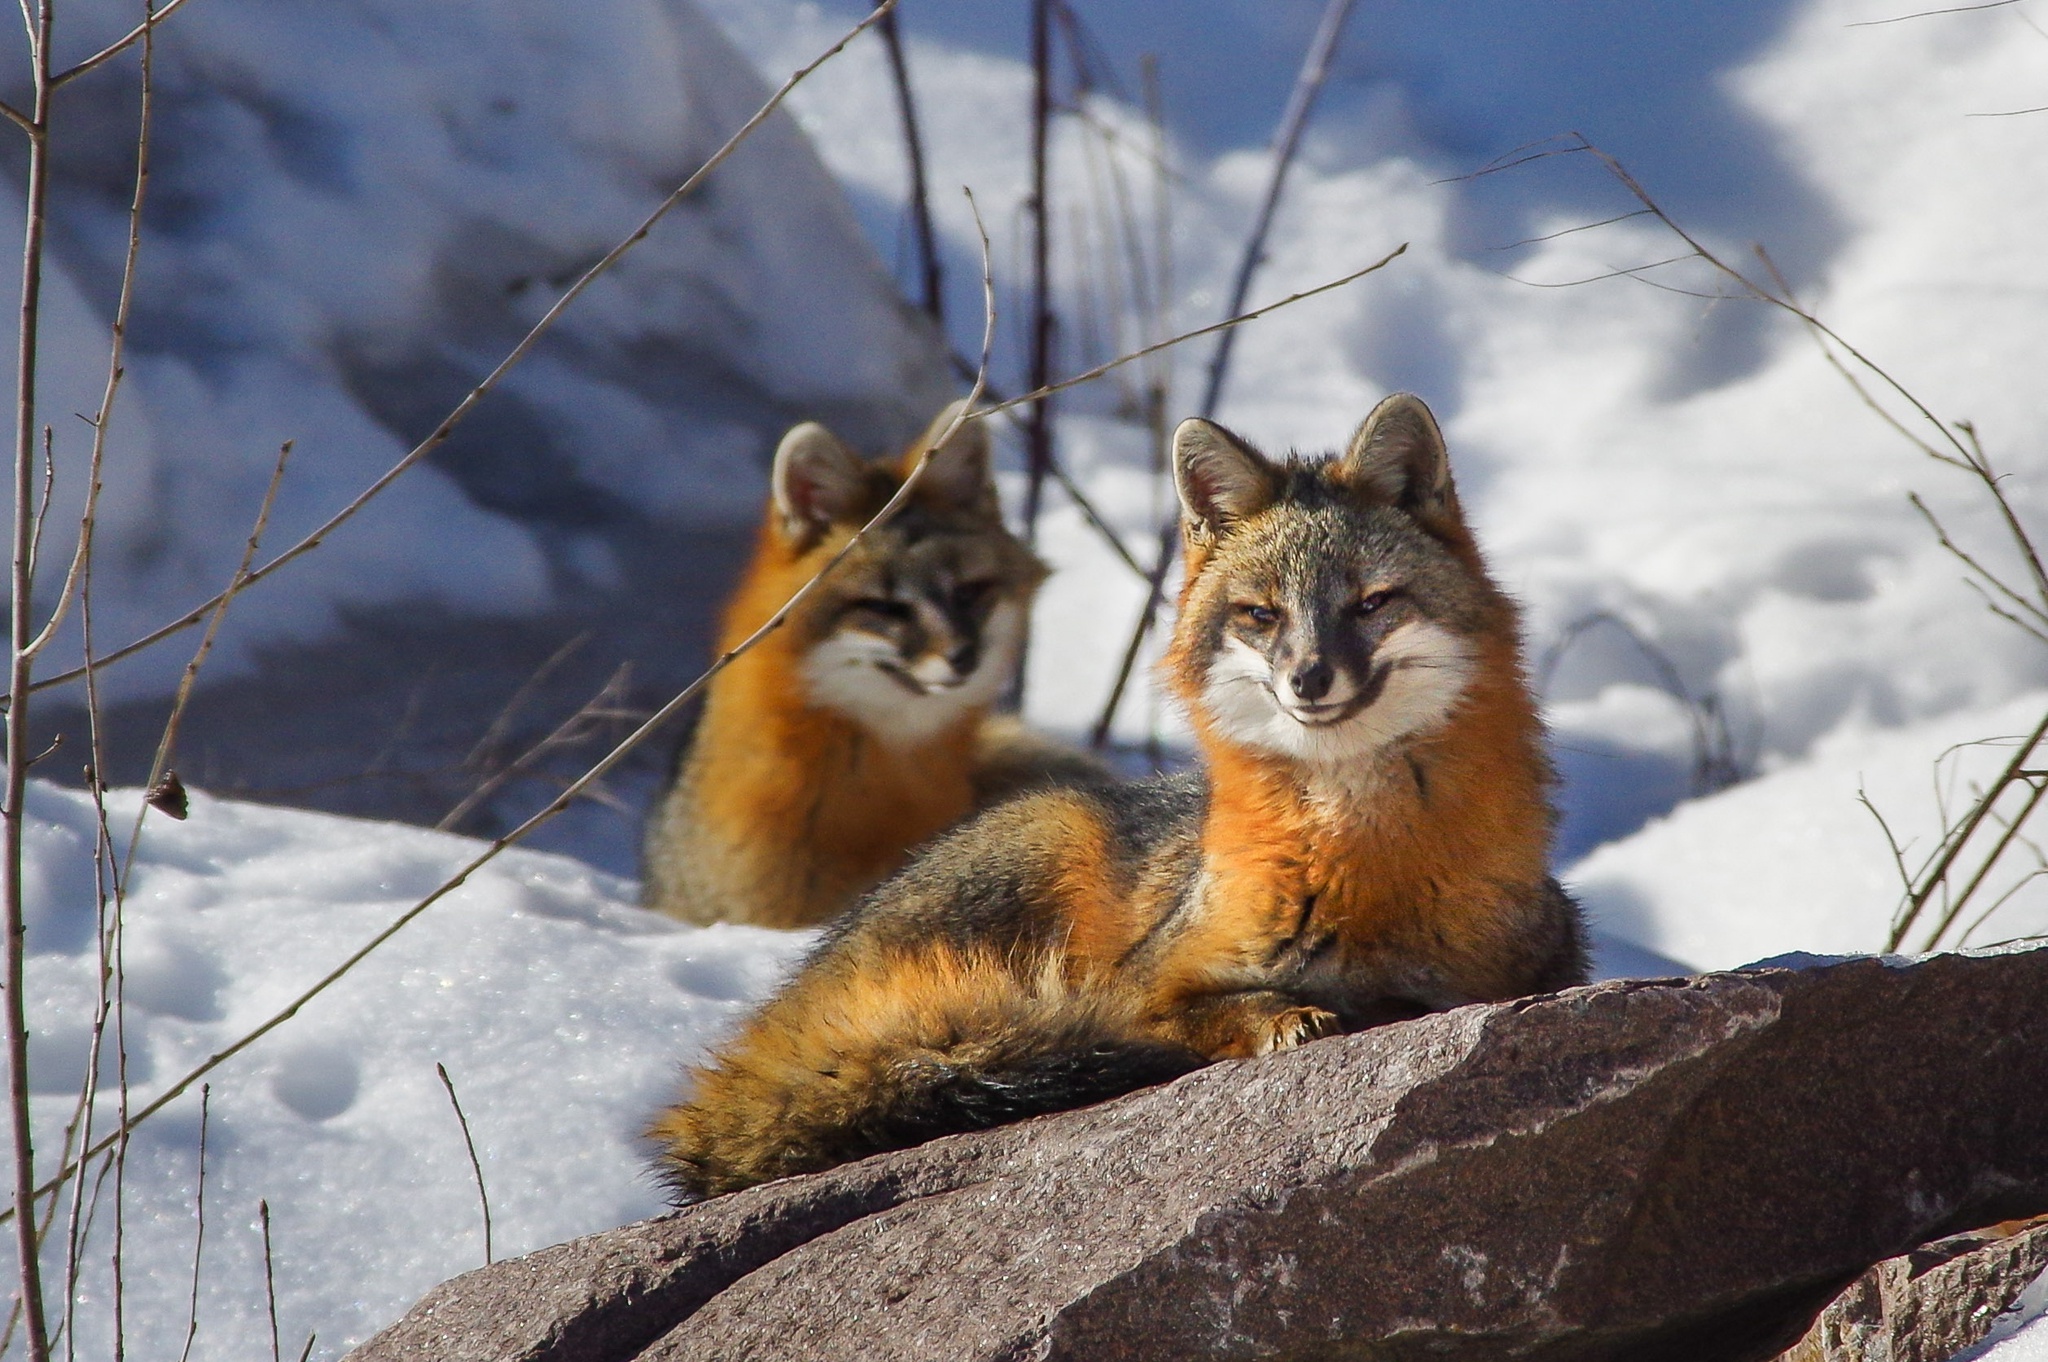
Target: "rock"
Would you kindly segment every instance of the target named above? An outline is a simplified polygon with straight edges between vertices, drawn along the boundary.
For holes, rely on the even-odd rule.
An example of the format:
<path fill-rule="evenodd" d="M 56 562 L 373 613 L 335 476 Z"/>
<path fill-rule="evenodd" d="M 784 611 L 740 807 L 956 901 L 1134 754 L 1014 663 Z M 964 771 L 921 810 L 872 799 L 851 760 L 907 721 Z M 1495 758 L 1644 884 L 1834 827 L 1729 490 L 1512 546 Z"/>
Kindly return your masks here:
<path fill-rule="evenodd" d="M 2048 1269 L 2048 1217 L 2038 1217 L 1944 1238 L 1874 1265 L 1824 1309 L 1801 1341 L 1781 1355 L 1777 1362 L 1944 1362 L 1988 1337 L 1996 1323 Z"/>
<path fill-rule="evenodd" d="M 1605 984 L 1507 1004 L 1471 1007 L 1204 1071 L 1092 1108 L 929 1145 L 762 1187 L 447 1282 L 353 1355 L 361 1362 L 413 1359 L 905 1359 L 1439 1358 L 1768 1360 L 1798 1339 L 1819 1310 L 1871 1264 L 1948 1233 L 2048 1210 L 2048 950 Z"/>

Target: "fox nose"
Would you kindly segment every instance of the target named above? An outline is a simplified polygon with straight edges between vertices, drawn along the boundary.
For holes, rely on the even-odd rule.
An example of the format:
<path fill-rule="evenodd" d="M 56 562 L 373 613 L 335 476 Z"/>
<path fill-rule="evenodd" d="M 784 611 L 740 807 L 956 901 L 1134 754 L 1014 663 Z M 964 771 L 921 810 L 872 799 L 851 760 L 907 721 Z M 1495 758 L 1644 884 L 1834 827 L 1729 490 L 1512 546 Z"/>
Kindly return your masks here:
<path fill-rule="evenodd" d="M 1309 665 L 1294 671 L 1289 679 L 1290 687 L 1301 700 L 1312 704 L 1318 702 L 1330 691 L 1334 678 L 1334 670 L 1326 660 L 1318 660 Z"/>
<path fill-rule="evenodd" d="M 957 675 L 964 678 L 974 671 L 978 664 L 978 646 L 971 642 L 960 645 L 947 654 L 947 661 Z"/>

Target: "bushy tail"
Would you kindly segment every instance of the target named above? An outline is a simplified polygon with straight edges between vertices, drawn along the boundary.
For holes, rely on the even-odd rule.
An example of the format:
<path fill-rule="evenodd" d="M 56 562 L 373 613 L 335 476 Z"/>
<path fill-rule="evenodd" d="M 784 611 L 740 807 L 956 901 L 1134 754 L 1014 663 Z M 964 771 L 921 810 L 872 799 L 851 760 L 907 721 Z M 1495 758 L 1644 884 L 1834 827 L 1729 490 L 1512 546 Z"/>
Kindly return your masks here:
<path fill-rule="evenodd" d="M 1190 1051 L 1141 1034 L 1132 1009 L 1114 998 L 1067 986 L 1054 968 L 1024 971 L 993 957 L 931 949 L 809 971 L 695 1075 L 693 1096 L 659 1116 L 648 1132 L 660 1145 L 659 1170 L 682 1199 L 697 1199 L 958 1133 L 1088 1104 L 1187 1072 L 1203 1062 Z"/>

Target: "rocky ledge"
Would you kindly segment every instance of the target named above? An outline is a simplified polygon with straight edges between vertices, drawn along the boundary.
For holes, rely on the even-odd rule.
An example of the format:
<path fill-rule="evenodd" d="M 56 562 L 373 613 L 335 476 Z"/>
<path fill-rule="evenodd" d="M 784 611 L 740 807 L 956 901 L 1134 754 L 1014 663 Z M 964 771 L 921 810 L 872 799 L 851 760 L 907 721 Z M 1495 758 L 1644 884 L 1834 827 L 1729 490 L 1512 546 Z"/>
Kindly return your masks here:
<path fill-rule="evenodd" d="M 1225 1063 L 1106 1104 L 783 1181 L 470 1273 L 446 1283 L 352 1355 L 359 1361 L 829 1359 L 1079 1359 L 1728 1359 L 1947 1355 L 1849 1350 L 1840 1340 L 1932 1312 L 1906 1288 L 1929 1270 L 1872 1266 L 1959 1233 L 1993 1226 L 1934 1263 L 1993 1262 L 1997 1303 L 1945 1311 L 1987 1318 L 1944 1335 L 1945 1348 L 1970 1343 L 2039 1270 L 2039 1237 L 2010 1234 L 2011 1222 L 2048 1211 L 2048 949 L 1610 983 L 1502 1005 L 1470 1007 L 1250 1061 Z"/>

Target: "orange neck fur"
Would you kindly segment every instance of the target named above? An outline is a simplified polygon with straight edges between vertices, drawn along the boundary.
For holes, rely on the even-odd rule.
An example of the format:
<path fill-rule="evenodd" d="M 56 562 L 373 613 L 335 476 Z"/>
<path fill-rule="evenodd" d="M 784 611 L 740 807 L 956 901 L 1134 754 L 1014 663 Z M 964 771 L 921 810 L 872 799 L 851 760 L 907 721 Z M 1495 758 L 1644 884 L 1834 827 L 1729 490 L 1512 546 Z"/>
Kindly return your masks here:
<path fill-rule="evenodd" d="M 1342 772 L 1344 780 L 1318 775 L 1293 759 L 1253 751 L 1224 741 L 1197 723 L 1209 772 L 1212 792 L 1202 846 L 1211 884 L 1229 899 L 1292 903 L 1315 901 L 1318 920 L 1364 927 L 1442 900 L 1464 882 L 1529 883 L 1545 874 L 1549 828 L 1540 725 L 1521 680 L 1513 643 L 1492 643 L 1482 649 L 1478 674 L 1443 730 L 1399 743 L 1377 759 L 1377 769 Z"/>
<path fill-rule="evenodd" d="M 905 852 L 960 820 L 970 810 L 972 758 L 980 714 L 970 713 L 926 743 L 894 746 L 880 741 L 851 716 L 814 706 L 806 695 L 801 666 L 811 642 L 795 617 L 731 664 L 712 684 L 689 760 L 698 820 L 731 864 L 735 889 L 755 899 L 754 923 L 797 927 L 822 921 L 903 863 Z M 720 652 L 736 648 L 791 597 L 845 541 L 841 532 L 799 554 L 791 551 L 774 524 L 766 524 L 752 562 L 722 621 Z"/>

